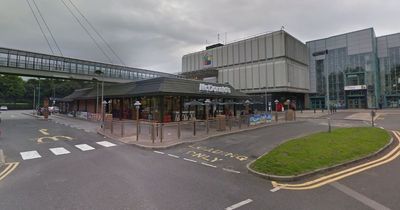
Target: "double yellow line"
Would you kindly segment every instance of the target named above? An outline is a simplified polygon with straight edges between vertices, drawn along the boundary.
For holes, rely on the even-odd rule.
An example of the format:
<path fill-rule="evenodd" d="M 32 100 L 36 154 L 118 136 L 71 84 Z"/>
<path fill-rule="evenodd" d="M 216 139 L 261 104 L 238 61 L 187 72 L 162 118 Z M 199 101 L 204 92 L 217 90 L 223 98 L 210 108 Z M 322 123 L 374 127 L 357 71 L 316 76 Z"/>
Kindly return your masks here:
<path fill-rule="evenodd" d="M 3 179 L 13 171 L 14 171 L 19 164 L 19 162 L 14 162 L 12 163 L 6 163 L 6 168 L 1 172 L 0 173 L 0 182 Z"/>
<path fill-rule="evenodd" d="M 366 170 L 392 161 L 400 155 L 400 132 L 396 131 L 392 131 L 395 137 L 399 144 L 392 150 L 384 156 L 378 159 L 356 166 L 342 171 L 325 176 L 319 178 L 314 180 L 303 183 L 295 184 L 288 184 L 280 183 L 273 181 L 271 183 L 274 188 L 294 190 L 307 190 L 316 188 L 324 185 L 352 175 Z"/>

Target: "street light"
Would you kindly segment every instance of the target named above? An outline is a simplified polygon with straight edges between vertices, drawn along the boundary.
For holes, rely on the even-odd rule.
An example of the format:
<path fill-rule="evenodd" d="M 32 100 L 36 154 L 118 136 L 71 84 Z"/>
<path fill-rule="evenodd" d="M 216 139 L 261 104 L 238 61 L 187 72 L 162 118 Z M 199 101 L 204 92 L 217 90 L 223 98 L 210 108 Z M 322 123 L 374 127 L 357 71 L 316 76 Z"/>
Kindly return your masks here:
<path fill-rule="evenodd" d="M 102 77 L 102 85 L 101 96 L 101 100 L 103 104 L 104 100 L 104 72 L 100 70 L 96 70 L 94 73 L 98 75 L 101 75 Z M 104 126 L 104 108 L 102 111 L 103 115 L 103 120 L 102 118 L 103 124 Z M 97 102 L 96 107 L 98 103 L 98 100 L 96 100 L 96 104 Z M 104 107 L 103 105 L 102 107 Z M 97 96 L 96 97 L 97 99 Z"/>
<path fill-rule="evenodd" d="M 136 134 L 137 140 L 138 142 L 139 136 L 139 110 L 141 105 L 140 101 L 136 101 L 134 104 L 134 105 L 136 109 L 136 114 L 137 126 L 137 130 Z"/>

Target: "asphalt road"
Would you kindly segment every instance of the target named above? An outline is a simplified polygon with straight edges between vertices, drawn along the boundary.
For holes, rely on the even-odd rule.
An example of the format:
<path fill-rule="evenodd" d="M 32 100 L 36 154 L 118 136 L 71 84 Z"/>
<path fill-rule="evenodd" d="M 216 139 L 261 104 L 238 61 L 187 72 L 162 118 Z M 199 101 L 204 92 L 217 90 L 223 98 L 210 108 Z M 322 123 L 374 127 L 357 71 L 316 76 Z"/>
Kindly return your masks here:
<path fill-rule="evenodd" d="M 244 167 L 248 162 L 286 140 L 313 132 L 327 129 L 327 120 L 315 120 L 281 126 L 273 126 L 243 133 L 216 138 L 190 145 L 185 145 L 162 151 L 143 150 L 129 145 L 125 145 L 92 133 L 47 121 L 40 120 L 15 112 L 3 112 L 1 116 L 3 120 L 0 126 L 3 132 L 0 138 L 0 146 L 5 152 L 8 162 L 20 161 L 18 168 L 0 182 L 0 209 L 165 209 L 200 209 L 224 209 L 241 205 L 238 209 L 368 209 L 376 207 L 399 209 L 400 203 L 399 195 L 400 179 L 398 172 L 400 161 L 397 159 L 389 163 L 315 189 L 302 191 L 282 190 L 271 192 L 271 183 L 247 173 Z M 400 124 L 398 119 L 387 116 L 377 121 L 378 125 L 391 126 L 398 129 Z M 21 151 L 37 151 L 41 158 L 25 160 L 21 158 Z M 367 125 L 362 122 L 342 121 L 338 119 L 332 125 L 344 126 Z M 63 148 L 71 153 L 56 156 L 48 149 L 57 147 Z M 76 145 L 85 144 L 95 149 L 82 152 Z M 105 147 L 97 143 L 105 141 L 116 145 Z M 65 136 L 56 140 L 43 137 Z M 43 143 L 37 142 L 41 137 Z"/>

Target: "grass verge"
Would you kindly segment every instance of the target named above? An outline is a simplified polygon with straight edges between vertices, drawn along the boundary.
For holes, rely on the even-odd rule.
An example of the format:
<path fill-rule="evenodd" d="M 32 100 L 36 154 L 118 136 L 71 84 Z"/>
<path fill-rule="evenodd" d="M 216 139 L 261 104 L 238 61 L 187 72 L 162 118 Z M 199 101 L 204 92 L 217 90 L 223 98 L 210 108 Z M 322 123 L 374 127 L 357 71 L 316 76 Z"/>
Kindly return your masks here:
<path fill-rule="evenodd" d="M 346 162 L 364 157 L 377 151 L 387 144 L 390 140 L 390 135 L 383 129 L 368 127 L 357 127 L 355 128 L 341 128 L 333 130 L 331 133 L 325 132 L 316 133 L 311 135 L 291 140 L 280 145 L 254 162 L 250 167 L 259 172 L 272 175 L 287 176 L 297 175 Z"/>

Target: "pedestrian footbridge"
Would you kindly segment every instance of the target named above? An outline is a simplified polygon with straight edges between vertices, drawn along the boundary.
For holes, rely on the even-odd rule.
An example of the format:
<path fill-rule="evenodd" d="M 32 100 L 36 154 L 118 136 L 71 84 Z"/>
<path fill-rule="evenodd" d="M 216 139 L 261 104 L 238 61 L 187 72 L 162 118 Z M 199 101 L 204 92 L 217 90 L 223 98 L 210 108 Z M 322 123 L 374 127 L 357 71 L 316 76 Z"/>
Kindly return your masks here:
<path fill-rule="evenodd" d="M 32 52 L 5 48 L 0 48 L 0 74 L 12 74 L 24 76 L 55 78 L 83 80 L 103 80 L 106 82 L 116 82 L 121 83 L 150 78 L 159 77 L 177 77 L 177 75 L 154 71 L 111 64 L 90 61 L 65 57 Z"/>

